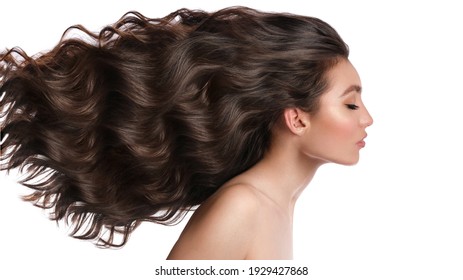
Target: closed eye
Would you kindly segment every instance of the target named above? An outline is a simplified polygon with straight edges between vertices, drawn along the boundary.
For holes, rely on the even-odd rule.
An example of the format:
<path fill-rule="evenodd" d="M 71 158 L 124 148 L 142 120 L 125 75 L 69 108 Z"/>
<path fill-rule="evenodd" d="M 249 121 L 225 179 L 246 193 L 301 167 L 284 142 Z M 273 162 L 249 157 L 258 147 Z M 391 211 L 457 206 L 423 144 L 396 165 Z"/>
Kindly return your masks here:
<path fill-rule="evenodd" d="M 351 110 L 356 110 L 360 107 L 354 104 L 346 104 L 347 108 Z"/>

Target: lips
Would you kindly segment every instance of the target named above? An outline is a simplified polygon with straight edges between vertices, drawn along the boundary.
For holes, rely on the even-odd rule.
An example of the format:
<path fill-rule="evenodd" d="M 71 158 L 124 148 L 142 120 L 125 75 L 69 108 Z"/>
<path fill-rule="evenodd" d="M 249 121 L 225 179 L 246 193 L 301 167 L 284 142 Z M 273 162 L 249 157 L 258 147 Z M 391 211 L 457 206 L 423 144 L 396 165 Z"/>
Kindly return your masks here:
<path fill-rule="evenodd" d="M 365 146 L 365 141 L 362 140 L 362 141 L 357 142 L 357 146 L 361 147 L 359 148 L 364 148 Z"/>
<path fill-rule="evenodd" d="M 364 140 L 367 136 L 366 134 L 360 141 L 356 143 L 358 147 L 359 146 L 360 148 L 364 148 L 366 144 Z"/>

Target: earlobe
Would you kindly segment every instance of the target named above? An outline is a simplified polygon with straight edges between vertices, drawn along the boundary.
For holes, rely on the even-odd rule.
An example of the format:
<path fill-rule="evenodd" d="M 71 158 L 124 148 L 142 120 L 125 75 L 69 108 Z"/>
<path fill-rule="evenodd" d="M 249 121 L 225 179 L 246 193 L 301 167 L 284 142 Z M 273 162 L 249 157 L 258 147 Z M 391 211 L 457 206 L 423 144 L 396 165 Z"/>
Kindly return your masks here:
<path fill-rule="evenodd" d="M 302 134 L 308 129 L 309 125 L 308 114 L 305 112 L 297 108 L 289 108 L 284 110 L 284 118 L 286 126 L 291 132 L 297 135 L 301 135 Z"/>

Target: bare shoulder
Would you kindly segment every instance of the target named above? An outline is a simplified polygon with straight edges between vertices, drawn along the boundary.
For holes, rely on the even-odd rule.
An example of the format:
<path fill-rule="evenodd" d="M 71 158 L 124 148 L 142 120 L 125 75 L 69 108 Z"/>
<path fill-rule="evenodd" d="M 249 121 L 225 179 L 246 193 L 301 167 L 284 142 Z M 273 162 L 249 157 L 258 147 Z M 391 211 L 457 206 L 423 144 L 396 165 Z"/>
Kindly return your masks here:
<path fill-rule="evenodd" d="M 197 221 L 210 219 L 217 223 L 210 225 L 215 227 L 226 226 L 231 226 L 239 224 L 243 225 L 247 225 L 249 226 L 241 229 L 243 232 L 255 224 L 256 220 L 260 214 L 261 204 L 261 199 L 259 194 L 252 186 L 244 184 L 236 184 L 232 185 L 227 185 L 221 188 L 212 196 L 200 206 L 192 218 L 193 222 Z"/>
<path fill-rule="evenodd" d="M 259 194 L 252 186 L 244 184 L 225 185 L 200 206 L 193 215 L 170 254 L 168 259 L 245 259 L 254 238 L 260 215 L 261 201 Z"/>
<path fill-rule="evenodd" d="M 218 190 L 210 200 L 211 204 L 217 204 L 216 207 L 225 208 L 230 207 L 239 208 L 234 211 L 243 212 L 255 212 L 252 210 L 258 210 L 261 200 L 260 193 L 253 187 L 250 185 L 241 183 L 239 184 L 227 185 Z"/>

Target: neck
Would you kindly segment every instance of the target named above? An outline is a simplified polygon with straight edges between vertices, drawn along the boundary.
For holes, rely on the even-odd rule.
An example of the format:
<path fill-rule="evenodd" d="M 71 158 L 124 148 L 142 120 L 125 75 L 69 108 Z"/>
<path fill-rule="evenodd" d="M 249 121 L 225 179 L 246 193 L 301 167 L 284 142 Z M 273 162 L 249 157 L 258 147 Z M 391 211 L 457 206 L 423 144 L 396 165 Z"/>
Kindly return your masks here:
<path fill-rule="evenodd" d="M 292 148 L 291 145 L 281 145 L 272 147 L 265 155 L 264 158 L 253 167 L 247 171 L 245 175 L 253 185 L 256 188 L 272 200 L 285 212 L 292 217 L 296 202 L 302 192 L 312 179 L 321 163 L 318 161 L 309 159 L 306 155 L 302 155 L 297 149 Z"/>

